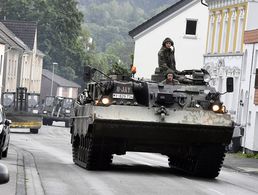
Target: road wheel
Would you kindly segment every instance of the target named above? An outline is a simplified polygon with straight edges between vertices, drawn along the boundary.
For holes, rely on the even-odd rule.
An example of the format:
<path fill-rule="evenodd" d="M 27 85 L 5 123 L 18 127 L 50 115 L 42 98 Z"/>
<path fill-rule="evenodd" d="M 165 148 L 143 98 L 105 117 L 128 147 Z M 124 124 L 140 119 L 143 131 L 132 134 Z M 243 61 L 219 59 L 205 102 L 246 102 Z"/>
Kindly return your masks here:
<path fill-rule="evenodd" d="M 39 129 L 30 129 L 30 132 L 34 134 L 38 134 Z"/>
<path fill-rule="evenodd" d="M 2 152 L 2 157 L 6 158 L 8 153 L 8 146 L 5 151 Z"/>

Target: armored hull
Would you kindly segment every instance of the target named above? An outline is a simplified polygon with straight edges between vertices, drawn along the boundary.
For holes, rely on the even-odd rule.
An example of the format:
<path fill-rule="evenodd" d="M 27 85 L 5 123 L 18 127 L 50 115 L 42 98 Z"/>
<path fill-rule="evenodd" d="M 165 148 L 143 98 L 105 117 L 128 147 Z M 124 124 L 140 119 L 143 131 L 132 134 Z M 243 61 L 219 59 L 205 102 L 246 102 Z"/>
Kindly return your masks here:
<path fill-rule="evenodd" d="M 112 105 L 108 107 L 99 107 L 91 105 L 82 106 L 77 105 L 77 115 L 74 119 L 74 135 L 88 134 L 87 130 L 89 125 L 92 125 L 92 135 L 95 136 L 118 138 L 129 140 L 138 139 L 146 140 L 156 142 L 159 140 L 163 143 L 168 142 L 189 144 L 210 143 L 218 143 L 229 144 L 231 140 L 233 128 L 233 123 L 229 114 L 220 114 L 209 111 L 204 111 L 200 109 L 192 109 L 176 110 L 172 108 L 167 110 L 167 116 L 163 119 L 158 115 L 156 113 L 157 108 L 154 108 L 130 106 Z"/>

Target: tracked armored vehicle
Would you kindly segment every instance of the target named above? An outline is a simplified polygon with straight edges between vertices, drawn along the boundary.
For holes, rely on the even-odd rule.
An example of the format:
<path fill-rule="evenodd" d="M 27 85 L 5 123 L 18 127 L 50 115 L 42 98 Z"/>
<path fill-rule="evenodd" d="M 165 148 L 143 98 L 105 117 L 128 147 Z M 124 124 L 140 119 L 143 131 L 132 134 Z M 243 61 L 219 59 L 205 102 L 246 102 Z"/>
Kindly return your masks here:
<path fill-rule="evenodd" d="M 113 154 L 120 155 L 126 154 L 127 151 L 160 153 L 168 156 L 168 165 L 173 169 L 178 169 L 195 176 L 214 178 L 218 176 L 225 156 L 225 148 L 231 141 L 234 125 L 229 114 L 227 114 L 226 109 L 220 99 L 221 94 L 208 85 L 209 74 L 204 70 L 190 70 L 181 72 L 179 85 L 165 85 L 157 81 L 136 80 L 132 78 L 117 75 L 116 78 L 112 77 L 108 77 L 104 80 L 88 82 L 87 87 L 84 92 L 80 95 L 74 105 L 71 130 L 71 139 L 73 155 L 73 161 L 77 164 L 89 170 L 104 169 L 108 168 L 112 161 Z M 93 78 L 92 74 L 97 72 L 95 68 L 86 67 L 86 79 Z M 230 77 L 227 82 L 227 91 L 232 93 L 233 87 L 233 81 Z"/>

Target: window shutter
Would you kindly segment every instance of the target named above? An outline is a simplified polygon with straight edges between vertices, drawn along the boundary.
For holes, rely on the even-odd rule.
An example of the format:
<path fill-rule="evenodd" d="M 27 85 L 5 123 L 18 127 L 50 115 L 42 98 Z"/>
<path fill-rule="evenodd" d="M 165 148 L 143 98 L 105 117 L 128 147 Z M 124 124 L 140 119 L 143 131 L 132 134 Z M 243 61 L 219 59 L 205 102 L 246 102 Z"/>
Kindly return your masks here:
<path fill-rule="evenodd" d="M 256 70 L 255 84 L 255 89 L 258 89 L 258 67 Z"/>

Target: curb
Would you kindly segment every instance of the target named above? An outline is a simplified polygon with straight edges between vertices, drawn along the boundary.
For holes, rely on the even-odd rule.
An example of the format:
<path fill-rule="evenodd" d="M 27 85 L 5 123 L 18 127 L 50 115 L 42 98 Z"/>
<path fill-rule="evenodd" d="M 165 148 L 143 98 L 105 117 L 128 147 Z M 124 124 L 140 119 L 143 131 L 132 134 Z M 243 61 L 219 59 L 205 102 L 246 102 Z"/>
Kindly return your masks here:
<path fill-rule="evenodd" d="M 254 171 L 247 171 L 244 169 L 242 169 L 240 168 L 227 165 L 222 165 L 222 167 L 224 167 L 238 172 L 245 173 L 251 175 L 253 175 L 258 176 L 258 172 Z"/>
<path fill-rule="evenodd" d="M 38 170 L 36 164 L 33 154 L 29 152 L 12 145 L 12 146 L 15 150 L 17 153 L 17 175 L 16 190 L 16 194 L 23 195 L 35 195 L 35 194 L 39 195 L 43 195 L 45 194 L 44 190 Z"/>

